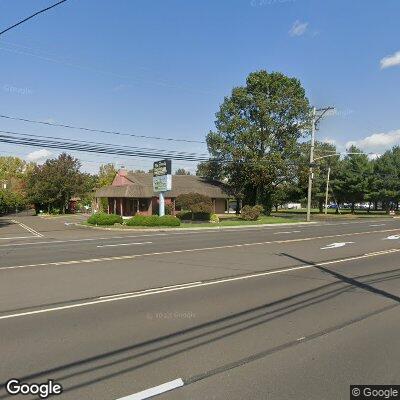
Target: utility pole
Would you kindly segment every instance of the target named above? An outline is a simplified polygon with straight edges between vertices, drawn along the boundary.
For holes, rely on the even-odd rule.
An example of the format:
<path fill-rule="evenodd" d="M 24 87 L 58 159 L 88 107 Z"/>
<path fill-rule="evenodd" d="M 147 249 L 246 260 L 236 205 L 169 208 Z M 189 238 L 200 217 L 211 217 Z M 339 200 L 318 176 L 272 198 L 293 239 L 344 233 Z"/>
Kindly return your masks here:
<path fill-rule="evenodd" d="M 311 202 L 312 192 L 313 170 L 314 157 L 315 135 L 315 123 L 316 109 L 317 108 L 313 107 L 312 114 L 312 123 L 311 140 L 310 155 L 309 172 L 308 187 L 307 208 L 307 221 L 308 223 L 311 219 Z"/>
<path fill-rule="evenodd" d="M 321 120 L 325 113 L 331 110 L 334 110 L 334 107 L 328 107 L 316 109 L 317 108 L 313 107 L 312 112 L 312 122 L 311 141 L 310 154 L 309 175 L 308 186 L 307 209 L 307 219 L 306 217 L 307 222 L 311 222 L 311 216 L 312 188 L 313 176 L 314 158 L 315 136 L 316 124 Z M 322 113 L 316 119 L 316 113 L 317 111 Z"/>
<path fill-rule="evenodd" d="M 329 188 L 330 172 L 331 168 L 329 165 L 327 175 L 326 189 L 325 198 L 325 215 L 327 214 L 328 202 L 328 194 Z"/>

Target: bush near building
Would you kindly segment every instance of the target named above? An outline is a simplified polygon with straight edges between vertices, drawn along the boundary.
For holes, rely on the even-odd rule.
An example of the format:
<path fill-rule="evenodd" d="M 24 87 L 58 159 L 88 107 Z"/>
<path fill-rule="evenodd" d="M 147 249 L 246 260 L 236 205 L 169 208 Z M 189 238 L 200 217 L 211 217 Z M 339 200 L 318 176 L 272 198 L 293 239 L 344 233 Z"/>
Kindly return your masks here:
<path fill-rule="evenodd" d="M 260 205 L 251 206 L 247 205 L 242 208 L 241 213 L 241 219 L 251 221 L 256 221 L 260 216 L 264 208 Z"/>
<path fill-rule="evenodd" d="M 213 206 L 211 198 L 205 195 L 200 194 L 192 192 L 192 193 L 183 194 L 179 195 L 176 199 L 176 206 L 181 208 L 182 212 L 178 213 L 178 217 L 183 220 L 191 219 L 194 220 L 206 220 L 208 221 L 213 210 Z M 188 218 L 188 213 L 191 218 Z"/>
<path fill-rule="evenodd" d="M 89 224 L 94 225 L 108 226 L 113 225 L 117 223 L 122 225 L 123 220 L 121 216 L 115 214 L 97 213 L 89 217 L 87 221 Z"/>
<path fill-rule="evenodd" d="M 149 216 L 141 215 L 136 215 L 125 222 L 126 226 L 142 226 L 146 227 L 151 226 L 180 226 L 180 221 L 177 217 L 169 215 L 162 216 L 154 215 Z"/>
<path fill-rule="evenodd" d="M 193 220 L 198 221 L 210 221 L 211 213 L 205 212 L 201 212 L 193 213 L 189 211 L 183 211 L 176 214 L 176 216 L 182 221 L 189 221 Z"/>

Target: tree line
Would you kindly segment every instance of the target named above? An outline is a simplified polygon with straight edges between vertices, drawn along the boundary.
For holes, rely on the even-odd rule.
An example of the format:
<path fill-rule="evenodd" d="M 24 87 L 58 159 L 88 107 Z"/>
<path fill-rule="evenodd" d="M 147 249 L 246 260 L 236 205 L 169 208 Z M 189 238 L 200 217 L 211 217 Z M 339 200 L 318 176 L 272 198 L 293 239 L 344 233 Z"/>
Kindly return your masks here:
<path fill-rule="evenodd" d="M 270 214 L 273 208 L 291 201 L 305 202 L 309 169 L 310 143 L 306 141 L 311 127 L 311 107 L 299 80 L 276 72 L 269 73 L 263 70 L 249 74 L 245 86 L 234 88 L 229 96 L 225 97 L 216 115 L 215 130 L 209 132 L 206 139 L 211 159 L 198 165 L 197 175 L 224 182 L 229 193 L 243 205 L 262 205 L 265 213 Z M 315 148 L 316 163 L 313 184 L 313 205 L 318 207 L 321 212 L 324 204 L 327 173 L 329 167 L 331 174 L 330 198 L 337 204 L 349 203 L 353 213 L 358 202 L 369 202 L 375 210 L 379 205 L 388 211 L 392 208 L 398 209 L 400 198 L 400 147 L 395 147 L 373 161 L 359 149 L 353 146 L 348 150 L 348 154 L 341 157 L 333 144 L 317 142 Z"/>
<path fill-rule="evenodd" d="M 115 166 L 111 163 L 101 165 L 97 174 L 82 173 L 80 160 L 65 153 L 61 153 L 57 158 L 50 159 L 40 165 L 33 162 L 28 162 L 18 157 L 8 156 L 0 156 L 0 214 L 5 214 L 22 210 L 33 206 L 37 212 L 56 213 L 65 213 L 71 211 L 71 199 L 77 204 L 78 208 L 91 207 L 95 189 L 112 183 L 117 173 Z M 175 175 L 189 175 L 189 171 L 180 168 L 175 171 Z M 108 199 L 102 199 L 101 204 L 103 212 L 107 210 Z M 137 169 L 131 172 L 145 173 L 144 170 Z"/>
<path fill-rule="evenodd" d="M 208 133 L 206 139 L 210 160 L 199 164 L 196 173 L 208 179 L 222 181 L 228 193 L 241 205 L 261 205 L 265 214 L 270 214 L 273 209 L 288 202 L 305 202 L 309 169 L 310 144 L 307 140 L 311 126 L 311 106 L 304 89 L 298 79 L 280 73 L 261 70 L 248 75 L 245 85 L 233 88 L 231 94 L 225 97 L 216 115 L 215 129 Z M 43 164 L 28 163 L 16 157 L 0 157 L 0 212 L 4 213 L 32 203 L 36 208 L 49 212 L 67 212 L 69 199 L 78 197 L 81 204 L 90 204 L 95 188 L 111 184 L 117 172 L 113 164 L 102 165 L 96 175 L 80 172 L 81 161 L 63 152 L 57 159 L 48 160 Z M 330 200 L 337 204 L 349 203 L 353 213 L 357 203 L 368 202 L 371 209 L 381 207 L 387 211 L 399 208 L 400 194 L 400 147 L 394 147 L 372 161 L 355 146 L 348 149 L 348 155 L 340 156 L 333 144 L 316 142 L 315 147 L 316 164 L 314 169 L 313 192 L 314 206 L 323 209 L 327 174 L 330 168 Z M 190 174 L 184 168 L 178 168 L 174 174 Z M 102 207 L 106 209 L 106 199 Z"/>

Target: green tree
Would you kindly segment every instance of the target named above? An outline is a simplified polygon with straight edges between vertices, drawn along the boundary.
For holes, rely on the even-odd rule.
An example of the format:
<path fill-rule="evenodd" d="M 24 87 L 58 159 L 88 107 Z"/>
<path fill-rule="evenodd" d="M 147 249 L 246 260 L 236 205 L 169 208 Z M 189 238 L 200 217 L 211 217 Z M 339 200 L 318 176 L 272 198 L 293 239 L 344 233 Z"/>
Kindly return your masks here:
<path fill-rule="evenodd" d="M 372 190 L 371 197 L 374 202 L 381 201 L 384 209 L 389 212 L 391 208 L 398 208 L 400 197 L 400 147 L 396 146 L 386 152 L 376 160 L 373 163 L 373 169 Z"/>
<path fill-rule="evenodd" d="M 224 176 L 224 171 L 221 163 L 214 161 L 211 160 L 209 161 L 200 162 L 197 166 L 196 173 L 196 175 L 211 180 L 223 180 Z"/>
<path fill-rule="evenodd" d="M 17 157 L 7 156 L 0 156 L 0 180 L 7 180 L 13 178 L 21 178 L 24 174 L 27 163 L 23 160 Z"/>
<path fill-rule="evenodd" d="M 262 204 L 267 213 L 271 212 L 274 189 L 281 183 L 292 179 L 293 168 L 298 152 L 298 140 L 302 135 L 302 131 L 309 127 L 310 117 L 310 107 L 305 91 L 298 80 L 277 72 L 269 73 L 265 71 L 259 71 L 250 74 L 246 81 L 246 86 L 234 88 L 230 96 L 225 98 L 216 115 L 216 131 L 208 133 L 207 143 L 210 154 L 213 158 L 218 160 L 221 164 L 229 186 L 242 193 L 245 204 Z"/>
<path fill-rule="evenodd" d="M 117 173 L 117 171 L 113 163 L 106 163 L 108 164 L 104 164 L 100 165 L 98 175 L 98 179 L 97 184 L 99 187 L 111 185 Z"/>
<path fill-rule="evenodd" d="M 79 172 L 80 164 L 79 160 L 63 152 L 57 159 L 47 160 L 43 165 L 35 167 L 29 174 L 27 181 L 27 192 L 29 200 L 37 206 L 46 205 L 49 212 L 58 209 L 64 213 L 69 201 L 72 196 L 84 196 L 87 192 L 88 188 L 87 183 L 87 175 Z"/>
<path fill-rule="evenodd" d="M 362 154 L 361 150 L 354 146 L 350 146 L 349 153 L 361 153 L 359 154 L 347 154 L 340 164 L 340 168 L 337 174 L 336 179 L 332 182 L 334 190 L 337 194 L 341 202 L 345 201 L 351 203 L 351 212 L 354 213 L 355 209 L 355 203 L 364 201 L 369 198 L 370 190 L 370 182 L 372 171 L 372 164 L 366 154 Z"/>

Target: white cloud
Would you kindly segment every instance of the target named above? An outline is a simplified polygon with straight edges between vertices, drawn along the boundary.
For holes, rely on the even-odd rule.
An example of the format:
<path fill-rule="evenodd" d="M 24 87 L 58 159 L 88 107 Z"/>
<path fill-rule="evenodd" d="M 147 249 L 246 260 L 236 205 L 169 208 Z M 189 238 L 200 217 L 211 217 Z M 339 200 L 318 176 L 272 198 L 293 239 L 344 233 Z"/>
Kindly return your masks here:
<path fill-rule="evenodd" d="M 390 67 L 399 66 L 400 64 L 400 51 L 397 51 L 397 52 L 391 55 L 385 57 L 380 60 L 380 63 L 381 69 L 390 68 Z"/>
<path fill-rule="evenodd" d="M 289 32 L 289 35 L 292 36 L 302 36 L 307 30 L 309 24 L 307 23 L 309 22 L 302 22 L 298 20 L 296 20 L 292 26 Z"/>
<path fill-rule="evenodd" d="M 49 150 L 45 149 L 41 149 L 32 152 L 27 155 L 27 160 L 30 161 L 36 162 L 43 161 L 49 157 L 52 153 Z"/>
<path fill-rule="evenodd" d="M 385 133 L 376 133 L 359 140 L 347 142 L 346 147 L 347 149 L 352 145 L 356 146 L 365 152 L 369 153 L 380 154 L 391 148 L 396 145 L 400 145 L 400 129 L 392 131 Z"/>

